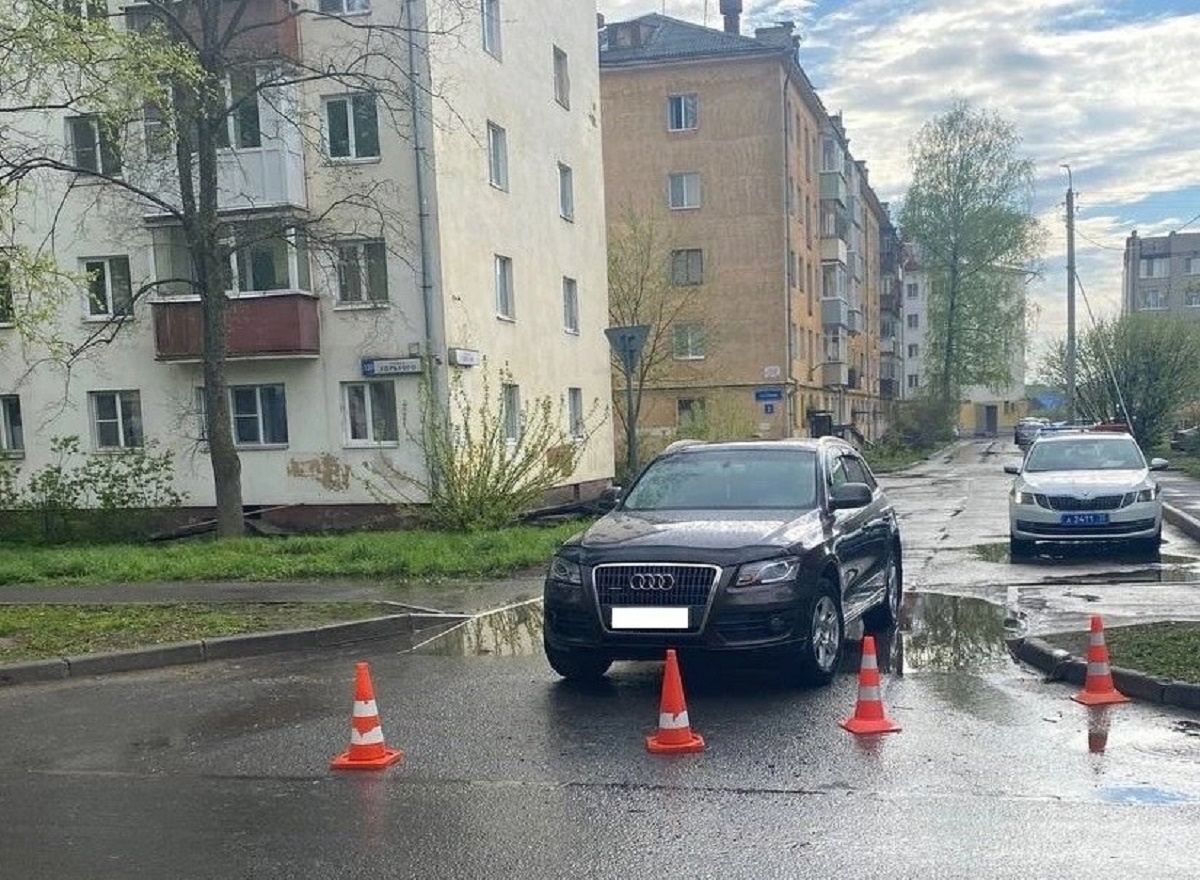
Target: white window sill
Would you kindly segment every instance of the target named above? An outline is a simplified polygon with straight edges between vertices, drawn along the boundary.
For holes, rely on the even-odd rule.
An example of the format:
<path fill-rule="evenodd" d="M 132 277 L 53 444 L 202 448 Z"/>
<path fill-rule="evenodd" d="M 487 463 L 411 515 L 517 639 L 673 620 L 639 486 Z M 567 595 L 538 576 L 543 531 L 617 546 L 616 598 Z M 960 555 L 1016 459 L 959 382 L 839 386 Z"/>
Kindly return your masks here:
<path fill-rule="evenodd" d="M 23 449 L 0 449 L 0 460 L 15 460 L 24 459 L 25 455 L 25 450 Z"/>
<path fill-rule="evenodd" d="M 11 329 L 15 329 L 15 323 L 11 322 L 0 322 L 0 330 Z"/>
<path fill-rule="evenodd" d="M 580 331 L 578 327 L 564 327 L 563 332 L 567 335 L 576 337 L 580 337 Z"/>
<path fill-rule="evenodd" d="M 515 316 L 508 315 L 497 313 L 496 316 L 497 320 L 501 321 L 505 323 L 515 324 L 516 320 Z"/>
<path fill-rule="evenodd" d="M 343 445 L 344 449 L 364 450 L 377 449 L 393 449 L 399 447 L 399 441 L 382 441 L 360 440 L 346 440 Z"/>
<path fill-rule="evenodd" d="M 669 205 L 669 209 L 674 211 L 691 210 L 698 210 L 700 207 L 700 205 Z"/>
<path fill-rule="evenodd" d="M 336 19 L 360 17 L 369 16 L 373 10 L 367 9 L 365 10 L 358 10 L 343 12 L 326 12 L 324 13 L 318 12 L 315 17 L 317 20 L 326 19 Z"/>
<path fill-rule="evenodd" d="M 356 156 L 339 157 L 325 156 L 325 164 L 329 166 L 368 165 L 381 163 L 383 157 L 379 156 L 356 157 Z"/>
<path fill-rule="evenodd" d="M 83 322 L 87 324 L 102 324 L 115 322 L 122 323 L 135 320 L 133 315 L 88 315 L 83 318 Z"/>
<path fill-rule="evenodd" d="M 118 183 L 121 179 L 121 175 L 117 174 L 107 176 L 109 177 L 97 176 L 100 173 L 82 172 L 76 172 L 73 183 L 76 186 L 97 186 Z"/>
<path fill-rule="evenodd" d="M 288 443 L 276 444 L 241 444 L 235 443 L 235 448 L 240 452 L 265 451 L 276 451 L 288 449 Z"/>
<path fill-rule="evenodd" d="M 672 358 L 677 361 L 698 361 L 703 360 L 707 357 L 704 355 L 699 355 L 677 356 L 677 355 Z"/>
<path fill-rule="evenodd" d="M 93 454 L 106 455 L 118 455 L 142 450 L 145 448 L 143 444 L 139 444 L 134 446 L 119 446 L 113 447 L 109 446 L 101 447 L 98 446 L 93 449 Z"/>

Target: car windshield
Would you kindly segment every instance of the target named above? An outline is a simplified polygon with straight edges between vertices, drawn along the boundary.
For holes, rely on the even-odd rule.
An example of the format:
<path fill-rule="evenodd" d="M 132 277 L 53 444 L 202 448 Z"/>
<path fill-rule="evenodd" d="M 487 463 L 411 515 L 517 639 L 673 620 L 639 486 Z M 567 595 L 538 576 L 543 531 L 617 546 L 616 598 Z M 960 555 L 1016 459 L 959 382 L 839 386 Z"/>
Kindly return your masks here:
<path fill-rule="evenodd" d="M 708 451 L 690 451 L 684 454 L 668 456 L 653 462 L 625 499 L 623 509 L 635 511 L 717 509 L 810 509 L 816 506 L 816 455 L 810 450 L 721 449 Z"/>
<path fill-rule="evenodd" d="M 1036 443 L 1031 449 L 1026 460 L 1024 470 L 1030 472 L 1089 470 L 1124 470 L 1145 468 L 1145 460 L 1135 441 L 1130 438 L 1110 439 L 1103 440 L 1087 437 L 1080 437 L 1062 441 Z"/>

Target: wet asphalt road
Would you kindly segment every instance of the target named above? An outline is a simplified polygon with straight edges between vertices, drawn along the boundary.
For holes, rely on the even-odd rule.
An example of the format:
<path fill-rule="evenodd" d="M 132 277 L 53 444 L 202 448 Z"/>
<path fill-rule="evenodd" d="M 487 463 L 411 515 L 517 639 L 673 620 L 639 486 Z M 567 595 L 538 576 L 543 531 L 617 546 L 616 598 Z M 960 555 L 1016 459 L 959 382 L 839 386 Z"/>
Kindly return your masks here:
<path fill-rule="evenodd" d="M 1013 664 L 1002 648 L 1006 627 L 1052 632 L 1098 610 L 1106 619 L 1196 615 L 1195 587 L 1188 579 L 1200 550 L 1169 530 L 1164 563 L 1087 557 L 1047 558 L 1012 567 L 995 548 L 1005 536 L 1003 457 L 966 443 L 952 460 L 928 463 L 926 476 L 888 482 L 904 521 L 910 594 L 901 631 L 881 648 L 884 705 L 903 730 L 883 737 L 854 737 L 837 725 L 855 706 L 857 656 L 828 689 L 791 692 L 760 672 L 684 667 L 691 724 L 709 741 L 704 754 L 669 759 L 646 754 L 641 738 L 655 727 L 662 672 L 657 664 L 620 664 L 603 687 L 579 690 L 556 679 L 538 653 L 540 607 L 534 602 L 474 621 L 410 654 L 378 642 L 364 649 L 282 655 L 0 690 L 0 878 L 487 878 L 883 876 L 893 878 L 1195 878 L 1200 872 L 1200 717 L 1139 703 L 1092 711 L 1069 700 L 1074 689 Z M 383 772 L 333 773 L 327 764 L 348 743 L 353 664 L 369 660 L 388 745 L 406 750 L 406 761 Z"/>

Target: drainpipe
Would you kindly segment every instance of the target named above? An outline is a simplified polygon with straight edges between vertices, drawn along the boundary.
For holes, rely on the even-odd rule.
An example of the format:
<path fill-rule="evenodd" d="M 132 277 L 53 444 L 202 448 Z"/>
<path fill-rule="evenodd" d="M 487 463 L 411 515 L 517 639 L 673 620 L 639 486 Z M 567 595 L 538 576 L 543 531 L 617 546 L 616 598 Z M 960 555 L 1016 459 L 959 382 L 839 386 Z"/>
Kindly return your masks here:
<path fill-rule="evenodd" d="M 793 323 L 792 271 L 791 246 L 791 215 L 786 208 L 794 196 L 788 177 L 790 165 L 790 148 L 788 136 L 789 111 L 787 101 L 787 87 L 789 80 L 789 73 L 785 66 L 781 87 L 781 101 L 783 154 L 782 185 L 785 189 L 784 205 L 785 209 L 784 221 L 785 239 L 784 258 L 785 264 L 785 346 L 787 361 L 786 375 L 789 386 L 788 401 L 784 436 L 792 436 L 796 421 L 795 414 L 797 385 L 793 369 L 795 358 L 792 329 Z"/>
<path fill-rule="evenodd" d="M 418 215 L 418 236 L 420 260 L 420 285 L 423 307 L 423 332 L 428 351 L 424 352 L 430 371 L 429 381 L 436 408 L 444 412 L 449 400 L 449 387 L 443 360 L 445 352 L 444 325 L 438 286 L 440 270 L 433 244 L 436 231 L 432 225 L 436 207 L 430 206 L 432 188 L 427 153 L 429 146 L 429 123 L 432 110 L 425 98 L 429 91 L 420 87 L 423 78 L 419 60 L 417 8 L 420 0 L 405 0 L 407 22 L 408 82 L 413 144 L 414 170 Z"/>

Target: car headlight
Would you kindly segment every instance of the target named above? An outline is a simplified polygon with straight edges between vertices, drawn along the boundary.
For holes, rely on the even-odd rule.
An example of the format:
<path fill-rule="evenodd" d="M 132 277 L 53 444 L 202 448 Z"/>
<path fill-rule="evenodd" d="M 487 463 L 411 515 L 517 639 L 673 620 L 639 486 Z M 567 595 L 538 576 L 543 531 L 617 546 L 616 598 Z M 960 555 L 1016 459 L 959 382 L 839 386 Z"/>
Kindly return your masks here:
<path fill-rule="evenodd" d="M 1020 490 L 1013 490 L 1012 497 L 1015 504 L 1022 505 L 1041 506 L 1040 502 L 1036 493 Z"/>
<path fill-rule="evenodd" d="M 1136 492 L 1135 502 L 1147 502 L 1154 501 L 1158 497 L 1160 490 L 1158 486 L 1154 486 L 1142 489 Z"/>
<path fill-rule="evenodd" d="M 735 580 L 733 586 L 740 587 L 778 583 L 794 580 L 799 568 L 799 559 L 790 557 L 748 564 L 741 567 Z"/>
<path fill-rule="evenodd" d="M 573 585 L 582 585 L 582 570 L 579 564 L 559 556 L 554 556 L 550 566 L 549 577 L 554 580 Z"/>

